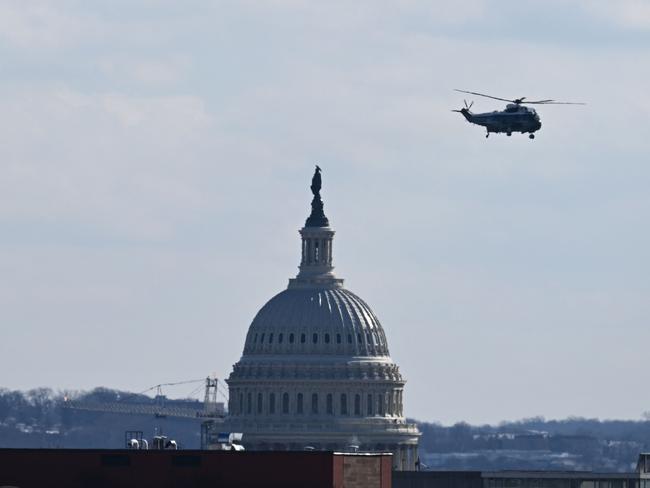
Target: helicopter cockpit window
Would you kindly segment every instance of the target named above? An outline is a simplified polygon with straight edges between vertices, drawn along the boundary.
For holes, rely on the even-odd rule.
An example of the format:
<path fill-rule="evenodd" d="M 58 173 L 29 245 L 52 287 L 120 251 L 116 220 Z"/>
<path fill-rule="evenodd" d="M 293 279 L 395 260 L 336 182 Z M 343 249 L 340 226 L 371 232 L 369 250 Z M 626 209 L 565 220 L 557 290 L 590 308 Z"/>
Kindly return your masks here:
<path fill-rule="evenodd" d="M 517 105 L 507 105 L 505 111 L 511 113 L 517 112 L 519 108 Z"/>

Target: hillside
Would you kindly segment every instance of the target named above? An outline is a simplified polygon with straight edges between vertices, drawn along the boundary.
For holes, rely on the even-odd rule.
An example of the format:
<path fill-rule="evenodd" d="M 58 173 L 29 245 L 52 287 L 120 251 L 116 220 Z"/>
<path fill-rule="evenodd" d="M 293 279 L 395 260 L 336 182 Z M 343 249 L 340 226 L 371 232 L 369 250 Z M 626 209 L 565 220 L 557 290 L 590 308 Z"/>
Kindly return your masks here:
<path fill-rule="evenodd" d="M 422 462 L 430 469 L 535 469 L 629 471 L 633 469 L 638 453 L 650 449 L 650 422 L 572 418 L 564 420 L 546 420 L 542 418 L 533 418 L 515 422 L 508 422 L 495 426 L 473 426 L 464 423 L 448 426 L 416 421 L 422 433 L 420 452 Z M 138 414 L 120 414 L 67 409 L 64 395 L 45 388 L 25 392 L 0 390 L 0 447 L 116 448 L 123 447 L 126 430 L 140 430 L 149 438 L 160 432 L 176 440 L 182 448 L 200 448 L 200 419 L 168 417 Z M 79 401 L 92 403 L 113 402 L 140 404 L 154 404 L 162 399 L 104 388 L 97 388 L 89 392 L 81 392 L 74 397 Z M 193 399 L 165 399 L 166 405 L 202 409 L 202 403 Z"/>

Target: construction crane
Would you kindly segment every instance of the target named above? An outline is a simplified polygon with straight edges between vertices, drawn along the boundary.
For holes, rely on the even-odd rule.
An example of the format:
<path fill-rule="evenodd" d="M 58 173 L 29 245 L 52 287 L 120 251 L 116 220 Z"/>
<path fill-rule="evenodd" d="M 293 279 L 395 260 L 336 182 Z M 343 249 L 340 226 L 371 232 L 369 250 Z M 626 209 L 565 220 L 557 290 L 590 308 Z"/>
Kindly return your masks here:
<path fill-rule="evenodd" d="M 223 403 L 217 401 L 217 394 L 219 390 L 219 383 L 217 378 L 208 377 L 204 379 L 165 383 L 155 385 L 139 393 L 141 395 L 156 389 L 155 403 L 119 402 L 95 402 L 79 401 L 64 397 L 64 408 L 79 410 L 124 414 L 138 414 L 153 415 L 158 418 L 167 417 L 196 418 L 210 419 L 218 423 L 222 422 L 226 415 Z M 205 381 L 205 395 L 202 409 L 198 411 L 195 407 L 167 404 L 162 388 L 168 386 L 175 386 L 185 384 L 197 383 Z"/>

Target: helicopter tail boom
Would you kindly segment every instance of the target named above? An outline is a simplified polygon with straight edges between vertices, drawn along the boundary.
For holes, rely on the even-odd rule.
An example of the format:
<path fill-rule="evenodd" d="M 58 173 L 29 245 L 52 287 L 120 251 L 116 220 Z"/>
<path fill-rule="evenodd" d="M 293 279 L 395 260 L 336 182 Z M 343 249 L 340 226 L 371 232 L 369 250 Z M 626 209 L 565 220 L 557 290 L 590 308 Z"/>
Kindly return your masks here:
<path fill-rule="evenodd" d="M 468 104 L 467 100 L 463 100 L 464 104 L 464 107 L 459 110 L 452 110 L 453 112 L 457 112 L 462 114 L 469 122 L 473 122 L 473 115 L 471 111 L 471 107 L 473 106 L 474 102 L 472 101 Z"/>

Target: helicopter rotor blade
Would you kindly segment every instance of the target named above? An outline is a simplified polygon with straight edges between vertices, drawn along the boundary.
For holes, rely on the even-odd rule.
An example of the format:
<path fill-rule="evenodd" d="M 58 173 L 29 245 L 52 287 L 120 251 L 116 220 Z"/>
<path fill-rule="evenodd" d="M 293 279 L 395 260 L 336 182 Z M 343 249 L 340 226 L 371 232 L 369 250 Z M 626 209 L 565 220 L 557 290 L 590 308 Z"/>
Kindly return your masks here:
<path fill-rule="evenodd" d="M 541 104 L 546 103 L 555 102 L 555 100 L 549 99 L 545 99 L 545 100 L 527 101 L 523 102 L 522 100 L 522 103 L 527 104 Z"/>
<path fill-rule="evenodd" d="M 471 109 L 472 105 L 473 107 L 474 101 L 471 101 L 469 106 L 468 109 L 468 110 Z"/>
<path fill-rule="evenodd" d="M 462 93 L 466 93 L 484 97 L 487 98 L 503 101 L 518 104 L 516 105 L 525 104 L 552 104 L 575 105 L 586 105 L 586 103 L 580 102 L 559 102 L 552 99 L 537 100 L 531 101 L 526 101 L 526 97 L 522 97 L 515 99 L 507 99 L 488 95 L 476 92 L 467 91 L 458 89 L 454 89 L 454 90 Z"/>
<path fill-rule="evenodd" d="M 516 103 L 516 101 L 514 100 L 506 99 L 492 96 L 479 93 L 475 92 L 468 91 L 457 89 L 453 89 L 456 91 L 463 93 L 471 94 L 502 101 L 510 102 L 512 103 Z"/>
<path fill-rule="evenodd" d="M 586 105 L 586 103 L 582 102 L 560 102 L 552 100 L 540 100 L 542 101 L 522 102 L 525 104 L 553 104 L 572 105 Z"/>

